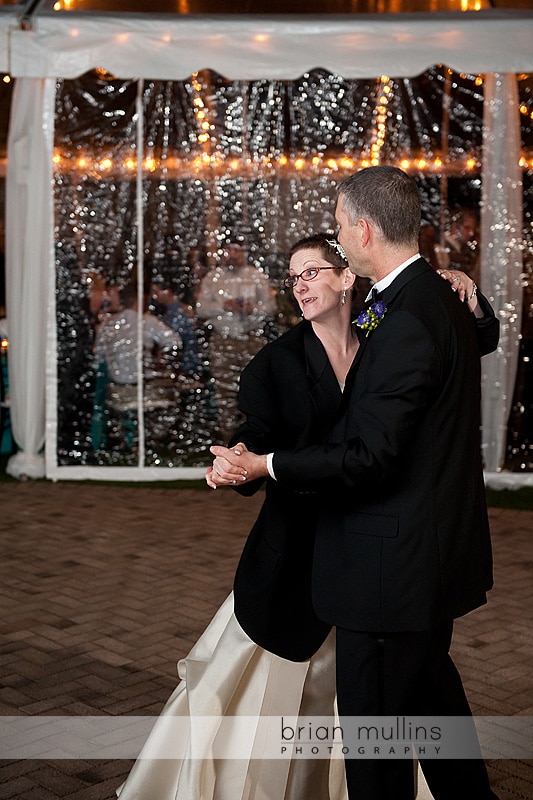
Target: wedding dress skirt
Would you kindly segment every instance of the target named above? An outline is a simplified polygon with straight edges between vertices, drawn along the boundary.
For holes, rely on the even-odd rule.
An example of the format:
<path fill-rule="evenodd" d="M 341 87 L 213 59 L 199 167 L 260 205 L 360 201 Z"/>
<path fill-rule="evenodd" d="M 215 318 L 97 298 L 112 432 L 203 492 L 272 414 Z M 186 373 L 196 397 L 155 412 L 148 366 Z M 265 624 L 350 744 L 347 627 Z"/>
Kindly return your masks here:
<path fill-rule="evenodd" d="M 346 800 L 343 758 L 291 759 L 261 758 L 260 746 L 254 748 L 250 759 L 230 758 L 223 760 L 213 758 L 212 753 L 221 718 L 244 716 L 258 719 L 264 716 L 333 716 L 335 699 L 334 634 L 329 637 L 319 651 L 310 661 L 299 663 L 287 661 L 264 650 L 251 641 L 239 625 L 233 613 L 233 596 L 231 593 L 188 655 L 178 663 L 179 684 L 165 705 L 126 781 L 117 791 L 120 800 L 308 800 L 311 796 L 323 800 Z M 175 729 L 176 717 L 183 718 L 183 726 L 187 726 L 188 748 L 195 757 L 161 758 L 158 754 L 169 751 L 168 737 Z M 211 729 L 206 729 L 205 718 L 213 718 Z M 196 730 L 196 718 L 201 721 Z"/>
<path fill-rule="evenodd" d="M 212 753 L 223 719 L 243 716 L 259 720 L 263 717 L 335 717 L 335 668 L 333 631 L 311 661 L 296 663 L 282 659 L 262 649 L 249 639 L 238 623 L 233 612 L 233 595 L 230 594 L 187 656 L 178 663 L 179 683 L 164 707 L 127 779 L 117 791 L 119 800 L 310 800 L 347 800 L 343 758 L 262 758 L 261 738 L 258 733 L 249 758 L 215 758 Z M 178 746 L 176 757 L 170 757 L 177 728 L 186 741 Z M 419 793 L 418 798 L 432 796 Z"/>

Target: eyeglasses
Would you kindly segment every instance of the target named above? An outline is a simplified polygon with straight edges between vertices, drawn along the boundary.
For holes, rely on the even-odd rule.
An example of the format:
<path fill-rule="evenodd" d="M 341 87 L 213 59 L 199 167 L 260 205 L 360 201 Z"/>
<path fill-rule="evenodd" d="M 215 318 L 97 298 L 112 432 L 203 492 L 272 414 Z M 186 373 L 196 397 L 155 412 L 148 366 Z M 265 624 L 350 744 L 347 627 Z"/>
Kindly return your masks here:
<path fill-rule="evenodd" d="M 327 267 L 324 266 L 320 267 L 315 267 L 306 269 L 297 275 L 290 275 L 283 280 L 283 285 L 287 288 L 294 288 L 300 278 L 305 281 L 311 281 L 316 278 L 321 270 L 337 269 L 338 270 L 342 268 L 338 267 L 332 266 Z"/>

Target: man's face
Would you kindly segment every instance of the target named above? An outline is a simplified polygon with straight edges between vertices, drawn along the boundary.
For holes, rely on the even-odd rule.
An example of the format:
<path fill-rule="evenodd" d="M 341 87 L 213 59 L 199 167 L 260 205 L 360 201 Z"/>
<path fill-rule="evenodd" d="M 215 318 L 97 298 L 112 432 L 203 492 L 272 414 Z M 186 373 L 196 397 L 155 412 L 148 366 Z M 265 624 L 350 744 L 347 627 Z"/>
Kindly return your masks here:
<path fill-rule="evenodd" d="M 156 304 L 161 305 L 168 305 L 168 291 L 157 284 L 152 284 L 151 289 L 151 295 L 152 299 Z"/>
<path fill-rule="evenodd" d="M 466 215 L 460 227 L 460 233 L 462 238 L 466 241 L 470 241 L 476 237 L 477 227 L 477 222 L 473 216 Z"/>
<path fill-rule="evenodd" d="M 245 255 L 244 251 L 241 247 L 237 246 L 233 246 L 229 245 L 227 249 L 227 263 L 232 266 L 237 267 L 243 266 L 245 263 Z"/>

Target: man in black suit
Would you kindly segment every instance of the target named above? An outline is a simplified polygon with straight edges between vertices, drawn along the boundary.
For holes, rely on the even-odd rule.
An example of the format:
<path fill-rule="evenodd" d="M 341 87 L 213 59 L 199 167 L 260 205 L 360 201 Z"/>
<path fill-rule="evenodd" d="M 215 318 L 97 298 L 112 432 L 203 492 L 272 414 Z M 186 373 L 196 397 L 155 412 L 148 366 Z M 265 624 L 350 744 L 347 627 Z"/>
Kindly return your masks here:
<path fill-rule="evenodd" d="M 476 755 L 477 740 L 462 682 L 449 654 L 454 619 L 482 605 L 492 584 L 492 557 L 481 456 L 480 425 L 480 359 L 472 315 L 418 252 L 420 201 L 416 182 L 396 167 L 380 166 L 359 171 L 340 184 L 336 212 L 338 236 L 353 272 L 372 281 L 380 299 L 369 318 L 361 318 L 361 345 L 346 382 L 342 407 L 326 444 L 293 451 L 278 450 L 269 456 L 252 454 L 243 447 L 212 449 L 221 480 L 252 480 L 269 475 L 291 490 L 319 493 L 323 498 L 317 525 L 313 570 L 313 605 L 319 618 L 337 627 L 337 693 L 341 719 L 370 715 L 458 716 L 467 719 L 469 754 Z M 345 759 L 350 800 L 413 800 L 413 768 L 408 760 Z M 455 760 L 422 759 L 421 765 L 435 800 L 488 800 L 494 797 L 481 756 Z"/>

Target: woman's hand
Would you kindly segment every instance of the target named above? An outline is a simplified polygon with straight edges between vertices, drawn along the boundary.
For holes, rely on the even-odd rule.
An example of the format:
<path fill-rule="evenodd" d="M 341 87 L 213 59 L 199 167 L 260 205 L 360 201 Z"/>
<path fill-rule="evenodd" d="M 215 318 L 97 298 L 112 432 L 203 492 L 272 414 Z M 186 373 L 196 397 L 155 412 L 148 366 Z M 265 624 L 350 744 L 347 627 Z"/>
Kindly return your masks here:
<path fill-rule="evenodd" d="M 206 482 L 210 488 L 216 489 L 219 486 L 234 485 L 238 482 L 244 482 L 246 479 L 246 471 L 239 462 L 239 458 L 243 453 L 248 452 L 246 447 L 242 442 L 232 448 L 232 449 L 220 446 L 210 448 L 211 452 L 215 455 L 211 467 L 207 468 L 205 476 Z"/>
<path fill-rule="evenodd" d="M 467 302 L 469 309 L 477 317 L 482 317 L 483 313 L 478 302 L 477 295 L 477 287 L 474 281 L 465 273 L 459 270 L 441 269 L 435 270 L 441 277 L 449 282 L 453 291 L 457 293 L 462 302 Z"/>
<path fill-rule="evenodd" d="M 206 470 L 205 478 L 208 485 L 214 489 L 220 486 L 246 483 L 256 479 L 268 477 L 267 456 L 250 452 L 242 442 L 230 449 L 222 446 L 210 446 L 210 451 L 215 457 L 211 467 Z"/>

